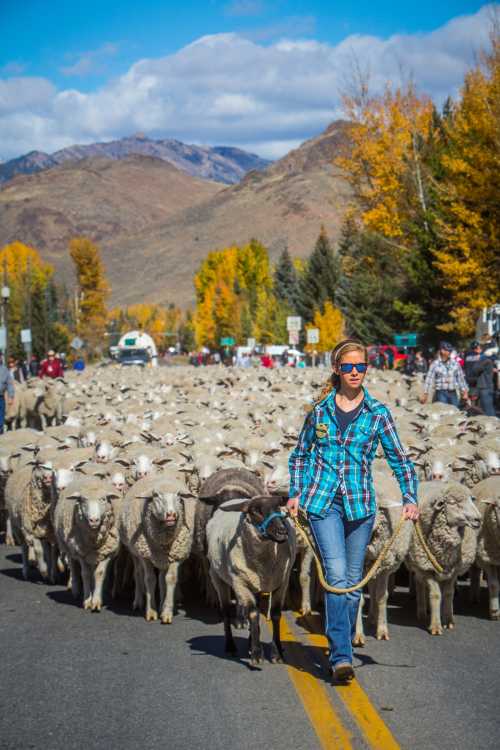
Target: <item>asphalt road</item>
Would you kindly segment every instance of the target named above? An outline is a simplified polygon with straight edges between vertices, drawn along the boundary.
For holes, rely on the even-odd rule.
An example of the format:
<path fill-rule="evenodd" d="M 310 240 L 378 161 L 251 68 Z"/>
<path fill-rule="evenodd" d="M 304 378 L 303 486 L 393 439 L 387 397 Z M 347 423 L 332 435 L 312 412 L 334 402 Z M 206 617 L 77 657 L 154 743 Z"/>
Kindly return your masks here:
<path fill-rule="evenodd" d="M 434 750 L 492 750 L 500 747 L 500 623 L 487 621 L 486 591 L 480 608 L 469 609 L 462 591 L 457 600 L 457 630 L 435 638 L 416 626 L 409 594 L 399 589 L 389 610 L 391 641 L 383 644 L 368 636 L 366 648 L 358 651 L 356 688 L 331 688 L 323 671 L 325 660 L 319 618 L 298 621 L 290 611 L 283 626 L 286 642 L 287 666 L 266 664 L 262 669 L 252 669 L 245 656 L 246 637 L 237 637 L 241 658 L 234 660 L 224 657 L 222 627 L 216 614 L 188 599 L 169 627 L 147 622 L 131 613 L 126 600 L 99 613 L 87 613 L 74 604 L 64 587 L 22 581 L 17 550 L 0 545 L 0 749 L 5 750 L 93 750 L 98 748 L 191 750 L 269 747 L 274 750 L 315 750 L 319 748 Z"/>

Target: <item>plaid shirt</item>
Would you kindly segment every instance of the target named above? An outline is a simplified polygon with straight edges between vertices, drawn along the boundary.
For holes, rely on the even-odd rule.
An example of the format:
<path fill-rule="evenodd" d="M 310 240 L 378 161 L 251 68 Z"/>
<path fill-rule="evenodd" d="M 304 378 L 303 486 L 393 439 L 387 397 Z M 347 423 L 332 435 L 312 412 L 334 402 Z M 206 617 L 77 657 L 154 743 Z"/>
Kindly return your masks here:
<path fill-rule="evenodd" d="M 433 387 L 437 390 L 467 391 L 467 385 L 462 367 L 458 361 L 450 357 L 446 362 L 439 357 L 433 361 L 426 376 L 424 389 L 427 394 Z"/>
<path fill-rule="evenodd" d="M 338 490 L 342 493 L 345 512 L 348 520 L 358 520 L 374 513 L 376 509 L 376 499 L 371 473 L 371 466 L 380 440 L 388 461 L 400 485 L 404 503 L 416 503 L 417 491 L 417 479 L 414 468 L 399 439 L 393 419 L 388 408 L 370 396 L 365 388 L 363 405 L 357 417 L 351 423 L 342 437 L 335 415 L 335 388 L 327 397 L 314 406 L 305 421 L 296 446 L 289 458 L 290 482 L 290 497 L 300 497 L 300 506 L 309 513 L 322 517 L 326 515 Z"/>

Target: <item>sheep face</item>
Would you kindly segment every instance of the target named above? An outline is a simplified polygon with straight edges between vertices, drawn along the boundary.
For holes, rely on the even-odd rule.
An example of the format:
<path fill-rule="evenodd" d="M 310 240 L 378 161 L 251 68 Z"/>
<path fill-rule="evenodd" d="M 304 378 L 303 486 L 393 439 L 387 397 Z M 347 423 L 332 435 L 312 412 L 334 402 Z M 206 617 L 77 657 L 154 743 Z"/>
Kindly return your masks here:
<path fill-rule="evenodd" d="M 95 458 L 96 462 L 101 463 L 106 463 L 116 456 L 117 452 L 117 448 L 115 448 L 107 441 L 103 441 L 96 444 L 95 454 Z"/>
<path fill-rule="evenodd" d="M 265 490 L 271 494 L 276 494 L 281 492 L 285 495 L 288 491 L 289 485 L 289 475 L 288 466 L 280 465 L 264 473 Z"/>
<path fill-rule="evenodd" d="M 154 490 L 153 494 L 150 499 L 151 510 L 153 515 L 156 520 L 168 527 L 174 526 L 177 522 L 178 517 L 180 513 L 180 499 L 176 493 L 165 492 Z"/>
<path fill-rule="evenodd" d="M 93 496 L 80 493 L 76 493 L 69 498 L 76 500 L 76 510 L 79 520 L 91 530 L 97 531 L 112 512 L 112 502 L 118 495 L 107 493 L 101 495 Z"/>
<path fill-rule="evenodd" d="M 287 497 L 262 495 L 258 496 L 238 502 L 230 501 L 227 503 L 227 507 L 221 506 L 224 510 L 241 511 L 246 513 L 248 521 L 258 528 L 260 534 L 273 541 L 279 543 L 284 543 L 287 539 L 289 534 L 290 528 L 286 521 L 286 516 L 282 515 L 282 507 L 287 501 Z"/>
<path fill-rule="evenodd" d="M 437 498 L 434 504 L 436 510 L 445 509 L 447 525 L 452 528 L 464 529 L 466 527 L 478 530 L 481 522 L 481 516 L 471 497 L 463 487 L 463 492 L 450 491 L 449 486 L 446 491 Z"/>
<path fill-rule="evenodd" d="M 55 482 L 58 492 L 65 490 L 74 479 L 74 470 L 72 469 L 61 468 L 56 471 L 55 476 Z"/>
<path fill-rule="evenodd" d="M 132 476 L 134 480 L 139 480 L 144 478 L 150 475 L 154 472 L 155 468 L 151 459 L 151 458 L 144 454 L 140 454 L 134 458 L 132 466 Z"/>
<path fill-rule="evenodd" d="M 443 456 L 429 456 L 425 461 L 424 465 L 425 479 L 429 481 L 448 481 L 451 479 L 452 471 L 452 458 L 447 459 Z"/>
<path fill-rule="evenodd" d="M 42 490 L 53 486 L 55 482 L 55 473 L 51 463 L 49 462 L 46 463 L 34 462 L 34 466 L 32 476 L 34 482 L 38 489 Z"/>
<path fill-rule="evenodd" d="M 111 477 L 111 482 L 113 486 L 119 493 L 123 493 L 127 487 L 126 479 L 122 472 L 115 472 Z"/>
<path fill-rule="evenodd" d="M 484 454 L 478 457 L 477 465 L 478 469 L 478 473 L 481 479 L 487 478 L 489 476 L 500 475 L 500 460 L 498 451 L 490 450 L 484 452 Z"/>

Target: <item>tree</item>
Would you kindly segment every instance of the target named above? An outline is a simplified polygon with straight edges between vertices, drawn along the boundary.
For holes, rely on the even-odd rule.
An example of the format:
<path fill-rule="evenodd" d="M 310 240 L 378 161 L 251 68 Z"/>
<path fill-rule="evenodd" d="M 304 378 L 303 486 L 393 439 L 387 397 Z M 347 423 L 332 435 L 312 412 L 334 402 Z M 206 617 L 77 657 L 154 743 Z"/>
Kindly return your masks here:
<path fill-rule="evenodd" d="M 104 267 L 99 250 L 90 240 L 84 237 L 80 237 L 70 240 L 70 254 L 75 267 L 78 295 L 78 309 L 77 330 L 85 341 L 90 350 L 102 348 L 107 316 L 106 301 L 110 292 L 110 288 L 107 282 Z"/>
<path fill-rule="evenodd" d="M 459 102 L 453 107 L 446 123 L 447 148 L 443 154 L 441 162 L 443 174 L 436 186 L 441 202 L 441 212 L 438 222 L 440 243 L 435 250 L 436 265 L 452 298 L 449 322 L 441 327 L 445 330 L 454 331 L 463 337 L 472 335 L 479 309 L 497 302 L 500 296 L 500 95 L 500 32 L 494 27 L 491 34 L 491 50 L 482 55 L 479 64 L 466 75 Z"/>
<path fill-rule="evenodd" d="M 300 278 L 299 293 L 296 306 L 299 313 L 303 318 L 305 322 L 312 322 L 316 309 L 322 309 L 327 301 L 334 303 L 335 293 L 339 278 L 340 270 L 340 264 L 338 256 L 333 252 L 324 227 L 322 227 L 313 251 L 306 265 L 304 273 Z"/>
<path fill-rule="evenodd" d="M 317 309 L 314 314 L 313 325 L 306 328 L 313 327 L 319 329 L 319 344 L 306 344 L 306 350 L 311 351 L 326 352 L 330 351 L 344 338 L 345 324 L 344 318 L 340 309 L 334 306 L 330 300 L 327 300 L 322 311 Z"/>
<path fill-rule="evenodd" d="M 298 278 L 296 269 L 293 263 L 287 247 L 285 247 L 279 258 L 274 271 L 274 293 L 277 299 L 282 303 L 287 305 L 290 310 L 290 314 L 295 313 L 298 295 Z"/>

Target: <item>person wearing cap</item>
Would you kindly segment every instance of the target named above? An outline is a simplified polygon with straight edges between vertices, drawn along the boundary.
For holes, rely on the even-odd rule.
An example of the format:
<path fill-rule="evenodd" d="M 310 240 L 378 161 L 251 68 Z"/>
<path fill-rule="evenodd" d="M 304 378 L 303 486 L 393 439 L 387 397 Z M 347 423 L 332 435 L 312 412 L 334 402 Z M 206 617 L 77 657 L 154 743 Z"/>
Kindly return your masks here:
<path fill-rule="evenodd" d="M 8 405 L 13 401 L 15 394 L 14 381 L 9 368 L 2 363 L 0 366 L 0 434 L 3 434 L 4 430 L 4 426 L 6 405 L 6 400 Z"/>
<path fill-rule="evenodd" d="M 57 359 L 53 350 L 49 350 L 46 359 L 42 361 L 39 371 L 39 377 L 42 378 L 46 377 L 51 378 L 58 378 L 63 377 L 64 374 L 62 365 L 59 359 Z"/>
<path fill-rule="evenodd" d="M 464 368 L 467 381 L 472 390 L 473 388 L 478 397 L 480 406 L 485 415 L 490 416 L 496 416 L 494 401 L 494 379 L 495 369 L 493 360 L 484 354 L 480 342 L 476 340 L 471 343 L 470 351 L 466 354 Z"/>
<path fill-rule="evenodd" d="M 451 357 L 453 346 L 448 342 L 444 341 L 440 343 L 438 356 L 431 365 L 427 374 L 424 384 L 424 393 L 421 399 L 422 404 L 427 401 L 429 392 L 435 388 L 435 400 L 442 403 L 453 405 L 458 407 L 459 403 L 457 391 L 460 392 L 464 400 L 468 400 L 468 389 L 463 370 L 459 362 Z"/>

